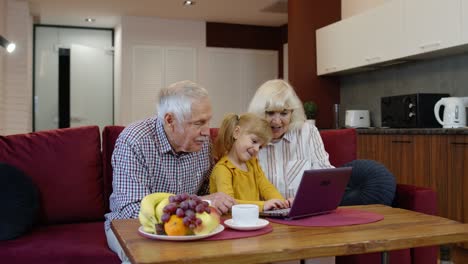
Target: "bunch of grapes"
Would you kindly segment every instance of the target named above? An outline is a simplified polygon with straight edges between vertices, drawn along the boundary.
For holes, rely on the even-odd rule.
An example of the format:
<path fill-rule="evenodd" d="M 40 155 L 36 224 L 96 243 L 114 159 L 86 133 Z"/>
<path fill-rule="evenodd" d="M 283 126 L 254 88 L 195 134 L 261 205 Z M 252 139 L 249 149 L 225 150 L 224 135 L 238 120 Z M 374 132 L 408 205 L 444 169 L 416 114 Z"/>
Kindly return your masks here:
<path fill-rule="evenodd" d="M 190 195 L 186 193 L 175 195 L 169 197 L 169 203 L 163 209 L 163 214 L 161 217 L 161 221 L 165 223 L 169 221 L 170 217 L 174 214 L 183 219 L 183 224 L 193 230 L 202 223 L 202 220 L 196 217 L 196 213 L 211 212 L 209 206 L 208 202 L 201 200 L 198 196 L 194 195 Z"/>

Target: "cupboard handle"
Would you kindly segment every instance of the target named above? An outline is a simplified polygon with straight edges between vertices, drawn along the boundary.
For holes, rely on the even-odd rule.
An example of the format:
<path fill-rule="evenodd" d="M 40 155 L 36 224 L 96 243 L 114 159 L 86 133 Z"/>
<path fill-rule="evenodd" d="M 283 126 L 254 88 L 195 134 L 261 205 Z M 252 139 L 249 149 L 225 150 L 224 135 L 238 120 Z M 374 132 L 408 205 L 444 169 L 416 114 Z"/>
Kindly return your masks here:
<path fill-rule="evenodd" d="M 432 48 L 436 48 L 440 46 L 441 44 L 441 42 L 439 41 L 437 42 L 429 43 L 418 46 L 421 47 L 419 48 L 423 50 Z"/>
<path fill-rule="evenodd" d="M 381 60 L 381 57 L 379 56 L 375 56 L 377 57 L 369 57 L 365 59 L 367 62 L 377 62 Z"/>
<path fill-rule="evenodd" d="M 468 143 L 464 142 L 451 142 L 452 145 L 468 145 Z"/>
<path fill-rule="evenodd" d="M 392 143 L 405 143 L 409 144 L 413 142 L 412 141 L 406 140 L 392 140 Z"/>

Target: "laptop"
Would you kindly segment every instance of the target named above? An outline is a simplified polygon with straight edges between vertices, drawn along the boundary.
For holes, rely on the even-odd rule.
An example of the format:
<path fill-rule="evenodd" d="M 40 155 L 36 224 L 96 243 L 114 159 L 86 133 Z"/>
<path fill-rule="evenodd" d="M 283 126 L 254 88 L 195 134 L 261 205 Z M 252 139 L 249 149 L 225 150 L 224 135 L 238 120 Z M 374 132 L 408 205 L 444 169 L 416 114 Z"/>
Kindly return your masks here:
<path fill-rule="evenodd" d="M 350 177 L 352 169 L 351 167 L 344 167 L 340 168 L 305 170 L 304 172 L 291 208 L 271 210 L 260 212 L 260 216 L 265 217 L 279 218 L 288 220 L 333 212 L 340 204 Z"/>

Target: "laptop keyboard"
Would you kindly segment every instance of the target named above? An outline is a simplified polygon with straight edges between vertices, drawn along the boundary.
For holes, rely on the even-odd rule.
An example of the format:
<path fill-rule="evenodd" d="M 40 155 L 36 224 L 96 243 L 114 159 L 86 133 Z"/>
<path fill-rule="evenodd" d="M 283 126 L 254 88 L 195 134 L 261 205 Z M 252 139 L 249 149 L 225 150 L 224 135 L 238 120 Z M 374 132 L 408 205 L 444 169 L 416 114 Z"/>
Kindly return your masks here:
<path fill-rule="evenodd" d="M 290 208 L 285 208 L 283 209 L 279 209 L 263 211 L 262 214 L 262 215 L 269 216 L 287 216 L 289 214 Z"/>

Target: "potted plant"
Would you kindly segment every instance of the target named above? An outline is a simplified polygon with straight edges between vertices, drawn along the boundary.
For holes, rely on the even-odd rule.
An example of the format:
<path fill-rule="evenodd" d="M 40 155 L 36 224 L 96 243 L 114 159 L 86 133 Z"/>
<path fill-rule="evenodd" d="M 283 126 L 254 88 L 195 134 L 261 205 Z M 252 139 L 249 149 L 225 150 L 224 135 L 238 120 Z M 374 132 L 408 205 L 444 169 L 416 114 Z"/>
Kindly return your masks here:
<path fill-rule="evenodd" d="M 317 112 L 317 106 L 315 102 L 311 101 L 305 101 L 303 104 L 305 114 L 308 120 L 314 120 L 316 116 Z"/>

